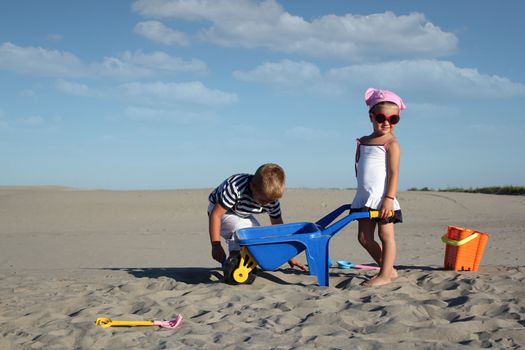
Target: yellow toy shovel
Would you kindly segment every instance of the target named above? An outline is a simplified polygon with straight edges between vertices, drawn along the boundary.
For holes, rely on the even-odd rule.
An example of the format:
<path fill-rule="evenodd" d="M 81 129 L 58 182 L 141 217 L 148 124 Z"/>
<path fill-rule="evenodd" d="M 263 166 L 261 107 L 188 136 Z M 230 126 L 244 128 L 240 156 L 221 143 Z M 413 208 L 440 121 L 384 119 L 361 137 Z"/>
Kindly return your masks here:
<path fill-rule="evenodd" d="M 96 325 L 103 328 L 116 327 L 122 327 L 145 326 L 158 326 L 162 328 L 174 328 L 178 327 L 181 323 L 183 318 L 182 315 L 177 315 L 175 319 L 167 321 L 162 320 L 162 321 L 149 320 L 143 321 L 121 320 L 112 320 L 111 318 L 103 317 L 97 318 Z"/>

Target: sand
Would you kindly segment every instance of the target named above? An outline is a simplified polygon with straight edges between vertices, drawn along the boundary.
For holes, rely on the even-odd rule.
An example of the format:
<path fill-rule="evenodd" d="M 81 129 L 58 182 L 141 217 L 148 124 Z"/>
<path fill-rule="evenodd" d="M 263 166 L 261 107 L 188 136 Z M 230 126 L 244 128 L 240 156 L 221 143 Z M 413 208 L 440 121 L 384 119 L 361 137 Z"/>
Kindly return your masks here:
<path fill-rule="evenodd" d="M 82 190 L 54 187 L 0 188 L 0 349 L 173 349 L 192 348 L 215 349 L 382 349 L 519 348 L 525 345 L 525 269 L 522 251 L 525 231 L 525 197 L 433 192 L 401 192 L 398 197 L 402 206 L 405 223 L 396 226 L 398 253 L 396 263 L 401 277 L 393 284 L 377 288 L 364 288 L 359 284 L 374 272 L 364 270 L 331 268 L 330 287 L 319 287 L 315 277 L 284 266 L 276 271 L 260 272 L 252 285 L 230 286 L 222 282 L 221 271 L 210 256 L 206 211 L 208 190 L 128 191 Z M 440 240 L 448 225 L 467 227 L 491 234 L 479 272 L 443 271 L 444 244 Z M 314 221 L 353 198 L 354 191 L 339 189 L 288 189 L 283 200 L 284 222 Z M 354 221 L 331 240 L 330 253 L 332 260 L 348 260 L 358 263 L 373 262 L 357 242 Z M 98 316 L 121 320 L 172 319 L 179 313 L 185 318 L 177 329 L 143 328 L 100 328 L 94 324 Z M 297 259 L 306 263 L 303 253 Z M 261 216 L 264 225 L 269 221 Z"/>

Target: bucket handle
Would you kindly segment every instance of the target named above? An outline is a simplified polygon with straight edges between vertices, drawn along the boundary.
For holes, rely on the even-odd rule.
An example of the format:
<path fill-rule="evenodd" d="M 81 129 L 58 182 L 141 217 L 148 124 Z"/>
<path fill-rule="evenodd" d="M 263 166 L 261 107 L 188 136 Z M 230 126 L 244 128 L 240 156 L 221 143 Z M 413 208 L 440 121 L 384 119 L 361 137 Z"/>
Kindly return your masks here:
<path fill-rule="evenodd" d="M 454 246 L 460 246 L 465 244 L 478 237 L 480 235 L 477 232 L 461 240 L 456 240 L 448 239 L 446 234 L 441 237 L 441 240 L 445 243 Z"/>

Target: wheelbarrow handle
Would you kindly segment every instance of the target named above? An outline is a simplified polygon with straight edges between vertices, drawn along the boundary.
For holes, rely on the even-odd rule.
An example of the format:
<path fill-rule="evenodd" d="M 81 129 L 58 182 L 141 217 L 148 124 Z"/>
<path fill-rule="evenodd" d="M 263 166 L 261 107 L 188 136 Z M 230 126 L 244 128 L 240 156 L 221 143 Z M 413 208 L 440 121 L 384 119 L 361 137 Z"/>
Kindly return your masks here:
<path fill-rule="evenodd" d="M 314 224 L 318 225 L 321 229 L 324 229 L 345 211 L 351 209 L 351 204 L 346 204 L 344 205 L 343 205 L 326 215 L 320 219 Z M 370 211 L 369 212 L 369 218 L 379 218 L 380 214 L 380 211 L 376 210 L 372 210 Z M 394 211 L 390 211 L 389 215 L 387 216 L 391 217 L 394 216 Z M 367 217 L 366 214 L 365 217 Z"/>
<path fill-rule="evenodd" d="M 333 235 L 339 231 L 347 225 L 354 220 L 361 219 L 367 219 L 365 218 L 375 219 L 380 218 L 380 211 L 372 210 L 373 211 L 354 212 L 349 214 L 338 221 L 323 229 L 323 234 Z M 394 216 L 394 211 L 390 211 L 388 216 L 390 217 Z"/>
<path fill-rule="evenodd" d="M 338 217 L 345 211 L 351 209 L 351 204 L 345 204 L 336 209 L 322 218 L 315 223 L 323 229 L 327 226 Z"/>
<path fill-rule="evenodd" d="M 371 212 L 370 210 L 370 217 L 371 219 L 375 219 L 380 218 L 380 211 L 376 210 L 372 210 Z M 395 215 L 394 211 L 390 210 L 388 216 L 389 217 L 393 217 Z"/>

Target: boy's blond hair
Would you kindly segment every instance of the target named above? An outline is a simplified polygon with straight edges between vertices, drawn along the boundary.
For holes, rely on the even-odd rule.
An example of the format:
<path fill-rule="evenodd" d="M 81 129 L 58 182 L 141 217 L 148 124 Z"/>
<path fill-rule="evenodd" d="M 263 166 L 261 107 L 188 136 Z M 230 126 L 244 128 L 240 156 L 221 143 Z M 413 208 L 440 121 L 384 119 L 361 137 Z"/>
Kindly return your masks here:
<path fill-rule="evenodd" d="M 272 163 L 268 163 L 260 166 L 257 170 L 252 179 L 252 181 L 255 190 L 268 199 L 273 200 L 279 199 L 283 196 L 285 185 L 285 174 L 283 169 L 279 165 Z"/>

